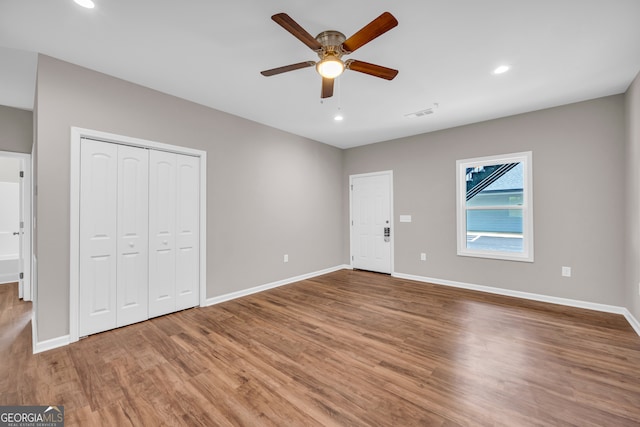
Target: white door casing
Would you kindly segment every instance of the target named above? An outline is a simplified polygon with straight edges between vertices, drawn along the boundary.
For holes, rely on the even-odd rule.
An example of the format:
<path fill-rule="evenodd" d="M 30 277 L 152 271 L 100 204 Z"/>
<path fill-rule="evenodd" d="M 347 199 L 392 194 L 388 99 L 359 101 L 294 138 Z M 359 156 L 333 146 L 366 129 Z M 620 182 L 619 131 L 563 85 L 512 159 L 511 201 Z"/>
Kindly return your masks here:
<path fill-rule="evenodd" d="M 117 327 L 128 325 L 148 318 L 148 184 L 149 150 L 142 148 L 118 145 L 118 207 L 117 228 L 118 232 L 117 247 Z"/>
<path fill-rule="evenodd" d="M 392 171 L 382 172 L 350 176 L 351 248 L 351 263 L 353 268 L 391 274 L 393 270 L 393 226 L 392 203 Z M 385 228 L 389 232 L 389 236 L 385 240 Z"/>

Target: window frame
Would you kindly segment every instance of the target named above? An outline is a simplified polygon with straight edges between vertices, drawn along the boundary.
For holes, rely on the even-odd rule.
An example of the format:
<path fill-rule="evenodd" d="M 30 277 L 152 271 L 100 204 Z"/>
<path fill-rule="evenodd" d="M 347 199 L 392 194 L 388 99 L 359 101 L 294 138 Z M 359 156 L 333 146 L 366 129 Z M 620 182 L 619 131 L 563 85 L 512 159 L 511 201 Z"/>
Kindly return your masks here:
<path fill-rule="evenodd" d="M 457 222 L 457 256 L 465 256 L 514 261 L 534 262 L 533 223 L 533 198 L 532 151 L 524 152 L 456 160 L 456 200 Z M 523 167 L 523 200 L 522 205 L 506 205 L 468 208 L 466 198 L 466 169 L 505 163 L 521 163 Z M 467 247 L 467 210 L 475 210 L 514 209 L 522 210 L 523 252 L 513 252 L 479 249 L 471 249 Z"/>

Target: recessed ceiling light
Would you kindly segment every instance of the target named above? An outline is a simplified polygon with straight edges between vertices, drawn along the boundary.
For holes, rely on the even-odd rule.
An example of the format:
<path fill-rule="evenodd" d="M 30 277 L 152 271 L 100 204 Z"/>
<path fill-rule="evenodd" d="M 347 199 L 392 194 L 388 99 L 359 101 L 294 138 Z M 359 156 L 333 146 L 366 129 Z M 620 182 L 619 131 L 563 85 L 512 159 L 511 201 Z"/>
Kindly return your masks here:
<path fill-rule="evenodd" d="M 510 66 L 506 65 L 502 65 L 494 69 L 493 73 L 496 74 L 502 74 L 506 72 L 510 69 Z"/>
<path fill-rule="evenodd" d="M 95 5 L 93 1 L 91 0 L 74 0 L 76 4 L 77 4 L 83 7 L 91 9 L 95 7 Z"/>
<path fill-rule="evenodd" d="M 337 121 L 341 121 L 345 118 L 340 114 L 336 114 L 338 115 L 334 116 L 334 120 Z"/>

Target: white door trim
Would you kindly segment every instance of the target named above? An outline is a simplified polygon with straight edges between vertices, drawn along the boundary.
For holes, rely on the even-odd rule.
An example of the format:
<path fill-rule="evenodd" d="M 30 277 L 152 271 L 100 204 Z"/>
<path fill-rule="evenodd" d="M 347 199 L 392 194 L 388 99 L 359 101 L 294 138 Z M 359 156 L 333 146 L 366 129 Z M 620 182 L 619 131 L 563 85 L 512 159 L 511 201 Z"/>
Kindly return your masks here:
<path fill-rule="evenodd" d="M 394 264 L 394 252 L 395 230 L 395 223 L 393 207 L 394 203 L 393 186 L 393 170 L 386 170 L 377 172 L 349 175 L 349 219 L 350 241 L 350 265 L 352 269 L 354 266 L 354 244 L 355 240 L 353 234 L 353 206 L 352 204 L 353 192 L 351 191 L 354 179 L 359 178 L 384 175 L 389 176 L 389 202 L 390 204 L 389 209 L 391 221 L 390 224 L 391 228 L 390 243 L 390 267 L 391 275 L 395 275 Z"/>
<path fill-rule="evenodd" d="M 21 265 L 24 276 L 20 283 L 20 297 L 27 301 L 31 301 L 33 297 L 31 276 L 32 278 L 32 230 L 31 226 L 32 222 L 32 167 L 31 154 L 0 151 L 0 157 L 16 158 L 21 160 L 21 166 L 24 176 L 21 187 L 22 193 L 20 197 L 22 202 L 22 219 L 24 222 L 22 230 L 23 230 L 21 254 L 22 261 Z"/>
<path fill-rule="evenodd" d="M 99 131 L 75 127 L 71 127 L 70 149 L 71 153 L 70 176 L 70 281 L 69 343 L 79 341 L 79 279 L 80 215 L 80 147 L 82 138 L 95 139 L 101 141 L 152 149 L 200 157 L 200 210 L 199 214 L 200 238 L 200 270 L 199 279 L 200 297 L 199 306 L 206 307 L 206 208 L 206 151 L 183 147 Z"/>

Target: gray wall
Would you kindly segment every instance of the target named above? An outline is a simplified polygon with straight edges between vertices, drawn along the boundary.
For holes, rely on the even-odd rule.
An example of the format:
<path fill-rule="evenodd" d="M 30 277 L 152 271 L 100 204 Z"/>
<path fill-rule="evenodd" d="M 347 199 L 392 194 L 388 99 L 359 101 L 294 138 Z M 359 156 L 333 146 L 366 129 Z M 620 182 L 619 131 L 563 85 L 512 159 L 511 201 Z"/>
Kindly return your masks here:
<path fill-rule="evenodd" d="M 629 88 L 626 94 L 626 174 L 626 193 L 627 207 L 626 228 L 625 232 L 626 238 L 625 252 L 626 256 L 626 278 L 625 301 L 627 307 L 636 319 L 640 320 L 640 298 L 638 290 L 640 279 L 640 172 L 637 167 L 640 163 L 640 73 Z"/>
<path fill-rule="evenodd" d="M 286 133 L 42 55 L 38 64 L 36 112 L 38 205 L 37 257 L 39 278 L 37 300 L 38 339 L 42 341 L 69 333 L 69 243 L 70 127 L 75 126 L 204 150 L 208 152 L 207 177 L 207 296 L 212 297 L 315 271 L 340 265 L 344 257 L 342 250 L 342 153 L 339 149 Z M 284 253 L 289 254 L 289 263 L 283 263 Z"/>
<path fill-rule="evenodd" d="M 619 95 L 599 99 L 351 149 L 345 151 L 343 183 L 347 184 L 349 175 L 384 170 L 393 170 L 394 186 L 395 272 L 614 305 L 624 305 L 626 295 L 623 291 L 624 215 L 625 97 Z M 525 151 L 533 151 L 533 174 L 535 262 L 531 263 L 460 257 L 456 253 L 456 160 L 460 159 Z M 561 278 L 561 266 L 572 266 L 572 278 Z M 348 223 L 348 195 L 344 195 L 343 222 Z M 413 223 L 398 223 L 400 214 L 412 214 Z M 348 261 L 349 235 L 345 233 L 343 250 Z M 427 262 L 420 261 L 420 252 L 427 252 Z"/>
<path fill-rule="evenodd" d="M 30 111 L 13 108 L 5 106 L 0 106 L 0 151 L 5 151 L 21 153 L 31 153 L 33 141 L 33 113 Z"/>

